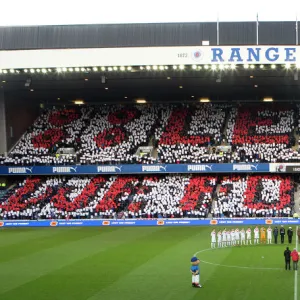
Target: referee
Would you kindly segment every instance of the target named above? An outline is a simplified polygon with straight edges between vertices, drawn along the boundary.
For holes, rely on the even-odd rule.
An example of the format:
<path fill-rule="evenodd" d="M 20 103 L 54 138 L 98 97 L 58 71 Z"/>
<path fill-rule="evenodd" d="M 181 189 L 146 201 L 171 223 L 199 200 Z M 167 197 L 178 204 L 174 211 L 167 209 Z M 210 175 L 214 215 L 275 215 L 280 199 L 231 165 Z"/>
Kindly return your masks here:
<path fill-rule="evenodd" d="M 291 264 L 290 266 L 291 257 L 291 250 L 290 252 L 289 248 L 288 246 L 284 252 L 285 262 L 285 267 L 286 271 L 287 269 L 291 270 Z"/>
<path fill-rule="evenodd" d="M 280 232 L 281 240 L 281 244 L 285 243 L 284 242 L 285 230 L 283 226 L 284 225 L 281 225 Z"/>
<path fill-rule="evenodd" d="M 292 242 L 293 232 L 292 227 L 288 227 L 290 228 L 287 230 L 288 241 L 290 245 Z"/>

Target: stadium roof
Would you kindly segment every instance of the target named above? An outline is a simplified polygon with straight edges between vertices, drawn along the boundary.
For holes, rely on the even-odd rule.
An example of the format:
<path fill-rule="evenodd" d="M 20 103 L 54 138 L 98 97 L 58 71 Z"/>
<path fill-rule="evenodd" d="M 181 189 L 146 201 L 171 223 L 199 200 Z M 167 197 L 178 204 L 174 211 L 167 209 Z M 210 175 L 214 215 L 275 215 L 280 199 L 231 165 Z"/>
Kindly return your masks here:
<path fill-rule="evenodd" d="M 106 24 L 84 25 L 67 25 L 12 27 L 0 27 L 0 50 L 42 49 L 83 48 L 102 48 L 125 47 L 143 47 L 188 46 L 199 45 L 203 41 L 209 41 L 211 45 L 217 45 L 217 32 L 219 28 L 219 45 L 252 45 L 256 44 L 256 22 L 221 22 L 211 22 L 175 23 L 139 24 Z M 300 32 L 296 30 L 295 21 L 277 22 L 267 22 L 259 21 L 259 45 L 296 45 L 296 35 L 300 42 Z"/>
<path fill-rule="evenodd" d="M 110 63 L 112 70 L 98 68 L 95 72 L 92 66 L 103 66 L 103 64 L 89 64 L 90 67 L 81 72 L 81 66 L 88 66 L 84 63 L 76 65 L 80 60 L 87 61 L 91 58 L 87 54 L 74 56 L 66 54 L 64 58 L 59 57 L 51 63 L 52 54 L 48 56 L 48 65 L 42 66 L 45 61 L 44 56 L 33 54 L 25 59 L 20 54 L 17 65 L 23 65 L 20 72 L 17 66 L 12 66 L 14 74 L 10 74 L 10 68 L 4 65 L 8 62 L 14 64 L 17 60 L 10 57 L 0 56 L 0 69 L 8 68 L 7 74 L 0 75 L 0 85 L 6 96 L 11 97 L 48 103 L 70 103 L 77 99 L 83 99 L 87 102 L 101 102 L 105 103 L 122 102 L 132 102 L 138 98 L 144 98 L 150 102 L 196 101 L 201 97 L 208 97 L 213 101 L 261 101 L 262 98 L 270 96 L 277 100 L 295 100 L 300 99 L 300 93 L 298 75 L 298 63 L 287 69 L 283 66 L 284 59 L 274 65 L 263 61 L 264 69 L 260 68 L 260 62 L 251 68 L 245 68 L 242 63 L 234 69 L 216 70 L 210 64 L 206 69 L 203 62 L 200 69 L 193 70 L 192 65 L 193 61 L 186 62 L 184 70 L 173 70 L 172 66 L 173 62 L 147 62 L 137 65 L 128 63 L 120 64 L 120 55 L 110 55 L 110 61 L 118 60 L 116 70 Z M 44 26 L 28 27 L 0 27 L 0 50 L 7 50 L 8 55 L 12 52 L 21 53 L 28 49 L 35 49 L 41 53 L 47 49 L 58 53 L 74 50 L 54 50 L 65 49 L 91 48 L 90 53 L 109 48 L 134 47 L 154 47 L 202 45 L 202 41 L 208 41 L 210 46 L 217 45 L 217 22 L 205 23 L 143 24 L 111 25 Z M 299 32 L 295 31 L 295 22 L 259 22 L 259 45 L 295 45 Z M 219 22 L 219 45 L 254 45 L 256 41 L 256 22 Z M 24 72 L 25 68 L 31 68 L 31 66 L 24 66 L 27 62 L 35 64 L 36 60 L 40 65 L 32 68 L 52 67 L 51 71 L 44 75 L 41 68 L 39 73 Z M 57 67 L 70 67 L 74 70 L 76 66 L 80 67 L 80 72 L 57 72 Z M 153 69 L 156 63 L 158 67 L 162 63 L 168 65 L 168 70 Z M 64 64 L 72 56 L 74 64 L 64 65 L 53 64 L 58 62 Z M 94 61 L 103 59 L 103 55 L 94 55 Z M 126 65 L 132 67 L 121 72 L 119 68 Z M 168 60 L 173 55 L 168 55 L 164 58 Z M 145 70 L 148 63 L 151 70 Z M 132 55 L 133 61 L 137 57 Z M 140 69 L 143 64 L 144 70 Z M 189 55 L 193 52 L 188 51 Z"/>

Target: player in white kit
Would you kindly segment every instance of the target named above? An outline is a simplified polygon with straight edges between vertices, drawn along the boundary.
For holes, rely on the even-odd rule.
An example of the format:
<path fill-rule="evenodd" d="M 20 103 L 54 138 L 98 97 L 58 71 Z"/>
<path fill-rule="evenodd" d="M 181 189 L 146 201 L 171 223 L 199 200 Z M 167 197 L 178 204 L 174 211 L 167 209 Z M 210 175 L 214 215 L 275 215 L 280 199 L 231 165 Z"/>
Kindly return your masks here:
<path fill-rule="evenodd" d="M 245 231 L 243 227 L 240 232 L 241 238 L 241 245 L 245 245 L 246 244 L 245 239 Z"/>
<path fill-rule="evenodd" d="M 272 244 L 272 230 L 270 226 L 269 226 L 267 230 L 267 242 L 268 244 Z"/>
<path fill-rule="evenodd" d="M 224 228 L 224 230 L 222 232 L 222 247 L 226 247 L 227 245 L 227 237 L 226 228 Z"/>
<path fill-rule="evenodd" d="M 231 231 L 231 243 L 234 247 L 236 244 L 235 235 L 235 231 L 233 228 Z"/>
<path fill-rule="evenodd" d="M 222 232 L 223 231 L 219 230 L 217 236 L 218 248 L 221 248 L 222 246 Z"/>
<path fill-rule="evenodd" d="M 240 232 L 238 228 L 235 230 L 235 241 L 238 246 L 240 243 Z"/>
<path fill-rule="evenodd" d="M 231 233 L 229 229 L 227 232 L 227 245 L 230 246 L 232 245 L 231 240 Z"/>
<path fill-rule="evenodd" d="M 251 228 L 249 228 L 246 230 L 246 234 L 247 238 L 246 245 L 248 245 L 248 244 L 252 245 L 252 240 L 251 236 L 252 232 L 251 233 Z"/>
<path fill-rule="evenodd" d="M 214 229 L 211 233 L 211 248 L 215 248 L 216 246 L 216 232 Z"/>
<path fill-rule="evenodd" d="M 259 244 L 259 228 L 256 226 L 254 230 L 254 244 Z"/>

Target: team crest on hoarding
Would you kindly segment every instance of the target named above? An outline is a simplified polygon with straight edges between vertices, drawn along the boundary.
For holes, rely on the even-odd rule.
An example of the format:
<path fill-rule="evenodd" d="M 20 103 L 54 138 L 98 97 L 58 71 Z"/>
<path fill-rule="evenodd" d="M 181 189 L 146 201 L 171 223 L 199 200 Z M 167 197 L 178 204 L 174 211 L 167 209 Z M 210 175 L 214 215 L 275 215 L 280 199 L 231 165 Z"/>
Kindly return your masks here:
<path fill-rule="evenodd" d="M 265 220 L 265 223 L 268 225 L 272 225 L 273 224 L 273 220 L 269 219 Z"/>
<path fill-rule="evenodd" d="M 0 227 L 3 227 L 4 226 L 4 222 L 0 222 Z"/>
<path fill-rule="evenodd" d="M 192 54 L 192 59 L 196 61 L 201 61 L 203 58 L 203 53 L 202 51 L 198 49 L 199 50 L 194 51 Z"/>
<path fill-rule="evenodd" d="M 278 172 L 286 172 L 286 165 L 282 164 L 278 164 L 280 165 L 277 165 L 276 170 Z"/>
<path fill-rule="evenodd" d="M 54 227 L 58 225 L 58 222 L 54 221 L 52 221 L 51 223 L 50 221 L 50 226 Z"/>
<path fill-rule="evenodd" d="M 164 225 L 164 221 L 159 220 L 158 222 L 157 220 L 157 225 Z"/>
<path fill-rule="evenodd" d="M 110 221 L 104 221 L 103 220 L 102 225 L 107 226 L 111 225 L 110 224 Z"/>

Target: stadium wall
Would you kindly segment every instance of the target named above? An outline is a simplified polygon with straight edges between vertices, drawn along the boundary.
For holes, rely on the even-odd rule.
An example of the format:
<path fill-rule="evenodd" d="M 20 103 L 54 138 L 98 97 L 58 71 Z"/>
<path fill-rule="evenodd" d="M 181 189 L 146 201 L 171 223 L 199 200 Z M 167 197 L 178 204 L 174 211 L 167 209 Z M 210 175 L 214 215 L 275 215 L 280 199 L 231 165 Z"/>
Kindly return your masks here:
<path fill-rule="evenodd" d="M 96 25 L 41 26 L 29 27 L 0 27 L 0 50 L 35 49 L 78 48 L 102 48 L 125 47 L 147 47 L 170 46 L 188 46 L 201 45 L 202 41 L 209 41 L 212 46 L 217 45 L 217 22 L 208 22 L 206 23 L 184 23 L 140 24 Z M 259 22 L 259 44 L 268 45 L 295 45 L 296 41 L 296 30 L 295 22 Z M 220 45 L 252 45 L 256 44 L 256 22 L 220 22 L 219 27 L 220 41 Z"/>
<path fill-rule="evenodd" d="M 6 120 L 5 103 L 5 99 L 3 90 L 1 90 L 0 93 L 0 142 L 0 153 L 5 153 L 7 150 L 7 142 L 6 133 L 7 135 L 6 128 Z"/>
<path fill-rule="evenodd" d="M 5 103 L 6 113 L 5 111 L 6 119 L 6 151 L 10 150 L 13 146 L 33 123 L 39 115 L 39 102 L 37 101 L 27 99 L 25 100 L 18 97 L 10 96 L 5 94 Z M 4 140 L 5 139 L 1 139 L 1 144 L 0 142 L 1 147 Z"/>

